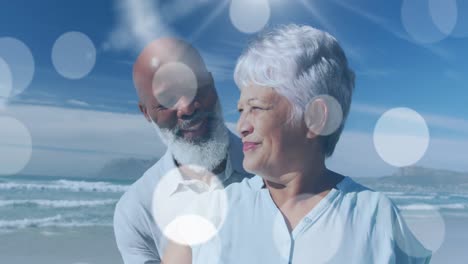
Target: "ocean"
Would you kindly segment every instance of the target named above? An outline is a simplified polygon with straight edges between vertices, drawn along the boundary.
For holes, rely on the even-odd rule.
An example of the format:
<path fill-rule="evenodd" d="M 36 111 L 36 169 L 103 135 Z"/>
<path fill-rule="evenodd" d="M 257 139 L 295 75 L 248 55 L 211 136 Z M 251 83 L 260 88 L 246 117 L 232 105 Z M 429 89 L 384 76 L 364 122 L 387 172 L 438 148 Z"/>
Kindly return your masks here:
<path fill-rule="evenodd" d="M 131 182 L 125 182 L 76 180 L 27 177 L 10 177 L 0 179 L 0 232 L 13 232 L 27 228 L 60 227 L 112 226 L 112 221 L 113 211 L 116 203 L 120 197 L 129 186 Z"/>
<path fill-rule="evenodd" d="M 72 264 L 111 263 L 122 263 L 114 242 L 112 227 L 112 221 L 115 205 L 122 194 L 128 189 L 132 182 L 128 181 L 102 181 L 78 179 L 63 179 L 32 176 L 28 177 L 13 176 L 9 177 L 0 177 L 0 263 L 68 263 Z M 435 251 L 432 263 L 442 263 L 449 255 L 450 263 L 464 263 L 460 260 L 466 259 L 468 246 L 468 193 L 433 192 L 435 189 L 412 191 L 395 190 L 392 186 L 376 186 L 394 201 L 408 219 L 410 226 L 420 230 L 415 230 Z M 426 224 L 422 225 L 415 219 L 424 219 Z M 428 224 L 427 219 L 433 221 Z"/>

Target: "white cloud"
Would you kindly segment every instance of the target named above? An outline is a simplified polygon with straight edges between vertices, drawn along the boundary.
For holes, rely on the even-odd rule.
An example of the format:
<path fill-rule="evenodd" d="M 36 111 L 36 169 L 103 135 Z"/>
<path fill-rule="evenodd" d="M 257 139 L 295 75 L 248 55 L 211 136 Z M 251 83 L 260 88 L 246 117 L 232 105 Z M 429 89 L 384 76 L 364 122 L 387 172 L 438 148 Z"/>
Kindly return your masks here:
<path fill-rule="evenodd" d="M 213 2 L 213 0 L 193 0 L 189 1 L 183 0 L 171 0 L 166 4 L 160 6 L 161 14 L 166 14 L 165 18 L 168 22 L 172 22 L 181 17 L 183 17 L 193 12 L 197 9 L 201 8 Z"/>
<path fill-rule="evenodd" d="M 353 177 L 377 177 L 389 175 L 395 172 L 397 168 L 385 163 L 376 152 L 373 142 L 373 137 L 371 133 L 366 133 L 345 131 L 342 135 L 340 140 L 332 157 L 327 162 L 329 168 L 345 175 Z M 436 138 L 432 137 L 430 141 L 427 151 L 423 157 L 416 165 L 434 168 L 445 169 L 459 171 L 468 171 L 468 156 L 465 151 L 468 147 L 468 140 L 458 140 L 443 138 Z"/>
<path fill-rule="evenodd" d="M 158 37 L 167 36 L 176 36 L 176 32 L 170 28 L 170 24 L 175 21 L 194 12 L 196 10 L 204 7 L 214 1 L 210 0 L 197 0 L 191 1 L 179 0 L 167 1 L 162 4 L 162 1 L 142 0 L 115 0 L 117 13 L 118 23 L 111 33 L 108 39 L 103 45 L 104 50 L 130 50 L 138 52 L 150 42 Z"/>
<path fill-rule="evenodd" d="M 441 138 L 431 137 L 428 150 L 425 156 L 421 159 L 420 163 L 428 167 L 441 168 L 458 171 L 468 172 L 468 155 L 466 151 L 468 148 L 468 140 L 461 140 L 446 138 Z"/>
<path fill-rule="evenodd" d="M 429 115 L 423 114 L 421 115 L 425 118 L 429 125 L 431 125 L 442 128 L 448 129 L 453 131 L 464 132 L 468 133 L 468 120 L 460 118 L 449 117 L 440 115 L 428 114 Z"/>
<path fill-rule="evenodd" d="M 177 37 L 176 32 L 169 25 L 176 20 L 188 15 L 201 8 L 206 8 L 208 4 L 217 3 L 212 0 L 199 0 L 189 1 L 181 0 L 169 1 L 163 4 L 158 1 L 144 0 L 116 0 L 118 22 L 107 40 L 103 45 L 104 50 L 117 50 L 115 51 L 129 50 L 133 52 L 139 52 L 149 43 L 153 40 L 165 36 L 170 36 Z M 215 54 L 212 52 L 206 52 L 200 51 L 207 65 L 208 69 L 212 72 L 215 79 L 222 81 L 227 80 L 232 80 L 233 71 L 235 59 L 226 58 L 225 53 L 221 54 Z M 201 24 L 198 28 L 194 28 L 192 35 L 188 40 L 192 41 L 225 9 L 229 1 L 221 0 L 208 17 L 203 19 Z M 132 61 L 119 61 L 122 63 L 133 65 Z M 222 52 L 226 52 L 225 48 Z"/>
<path fill-rule="evenodd" d="M 32 137 L 33 151 L 31 161 L 22 173 L 70 176 L 94 175 L 107 162 L 115 158 L 128 158 L 132 157 L 150 159 L 157 157 L 163 154 L 165 147 L 160 141 L 156 133 L 141 115 L 116 113 L 77 109 L 70 109 L 50 106 L 20 105 L 10 105 L 5 115 L 14 117 L 23 123 L 29 130 Z"/>
<path fill-rule="evenodd" d="M 391 166 L 380 158 L 374 146 L 373 135 L 369 133 L 350 131 L 345 130 L 341 136 L 334 153 L 326 162 L 329 168 L 342 174 L 353 177 L 379 177 L 393 174 L 397 169 L 397 167 Z M 468 148 L 468 140 L 459 140 L 431 137 L 427 151 L 417 165 L 433 168 L 445 169 L 459 171 L 468 171 L 468 155 L 465 153 Z M 231 131 L 237 135 L 236 128 L 236 123 L 227 121 L 226 125 Z"/>
<path fill-rule="evenodd" d="M 78 106 L 85 107 L 89 107 L 90 105 L 86 102 L 79 100 L 74 99 L 70 99 L 66 101 L 69 105 Z"/>
<path fill-rule="evenodd" d="M 427 123 L 429 127 L 435 127 L 458 132 L 468 132 L 468 120 L 466 119 L 459 118 L 442 115 L 435 114 L 431 113 L 422 113 L 418 113 L 424 118 Z M 392 108 L 375 105 L 372 105 L 361 103 L 356 102 L 352 104 L 351 111 L 363 114 L 367 114 L 375 116 L 379 116 Z"/>
<path fill-rule="evenodd" d="M 70 109 L 48 106 L 18 105 L 10 105 L 5 115 L 14 117 L 23 123 L 29 130 L 32 137 L 33 151 L 31 159 L 23 173 L 37 174 L 55 176 L 84 176 L 95 175 L 107 161 L 117 158 L 135 158 L 150 159 L 163 155 L 165 148 L 151 126 L 141 115 L 131 114 L 124 114 L 78 109 Z M 367 177 L 388 175 L 393 173 L 396 168 L 385 163 L 378 155 L 374 147 L 372 134 L 349 131 L 345 131 L 337 146 L 335 153 L 327 162 L 330 168 L 349 176 Z M 427 152 L 417 165 L 463 171 L 468 171 L 468 156 L 465 151 L 468 147 L 468 140 L 460 140 L 432 137 Z M 235 122 L 227 122 L 227 127 L 235 133 Z"/>
<path fill-rule="evenodd" d="M 118 21 L 117 27 L 112 31 L 108 40 L 104 44 L 104 49 L 117 50 L 132 50 L 138 52 L 152 40 L 165 35 L 173 35 L 172 31 L 162 19 L 160 11 L 157 7 L 155 1 L 147 0 L 116 0 L 116 6 Z"/>
<path fill-rule="evenodd" d="M 372 135 L 367 133 L 353 132 L 349 132 L 345 131 L 341 136 L 340 140 L 337 145 L 333 156 L 327 160 L 327 166 L 331 169 L 345 175 L 353 177 L 378 177 L 392 174 L 396 169 L 384 162 L 378 155 L 374 147 L 373 142 Z"/>
<path fill-rule="evenodd" d="M 16 104 L 8 107 L 7 111 L 1 114 L 15 118 L 24 124 L 31 134 L 33 147 L 31 159 L 26 167 L 21 173 L 54 176 L 93 176 L 109 161 L 119 158 L 128 158 L 151 159 L 162 156 L 167 147 L 160 140 L 153 128 L 140 114 L 127 114 L 107 112 L 84 109 L 72 109 L 53 106 L 29 105 Z M 235 123 L 226 123 L 229 129 L 235 133 Z M 12 138 L 9 138 L 0 142 L 10 142 Z M 18 132 L 10 131 L 9 137 Z"/>

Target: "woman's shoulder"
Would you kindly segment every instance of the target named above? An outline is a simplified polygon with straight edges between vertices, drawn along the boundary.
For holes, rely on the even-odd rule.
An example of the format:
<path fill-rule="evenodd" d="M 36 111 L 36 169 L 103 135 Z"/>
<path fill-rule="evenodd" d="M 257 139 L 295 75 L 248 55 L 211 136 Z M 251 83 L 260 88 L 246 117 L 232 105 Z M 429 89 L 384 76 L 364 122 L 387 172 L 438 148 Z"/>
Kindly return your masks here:
<path fill-rule="evenodd" d="M 379 209 L 379 211 L 386 210 L 389 212 L 395 209 L 395 206 L 391 199 L 386 196 L 383 192 L 377 191 L 363 185 L 357 182 L 350 177 L 346 175 L 341 182 L 337 185 L 337 189 L 339 190 L 342 195 L 343 199 L 350 200 L 357 208 L 361 208 L 361 207 L 375 210 Z"/>
<path fill-rule="evenodd" d="M 226 187 L 224 191 L 225 191 L 231 203 L 234 202 L 238 202 L 247 198 L 252 198 L 258 191 L 262 189 L 264 185 L 263 180 L 261 177 L 257 175 L 251 178 L 246 178 L 239 182 L 233 183 Z"/>

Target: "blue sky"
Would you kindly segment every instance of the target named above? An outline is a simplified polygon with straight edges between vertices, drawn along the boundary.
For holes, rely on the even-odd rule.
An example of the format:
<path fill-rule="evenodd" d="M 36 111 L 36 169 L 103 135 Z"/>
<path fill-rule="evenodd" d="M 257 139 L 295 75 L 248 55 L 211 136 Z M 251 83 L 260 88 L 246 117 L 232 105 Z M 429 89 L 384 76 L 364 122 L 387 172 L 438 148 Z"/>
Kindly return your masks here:
<path fill-rule="evenodd" d="M 227 123 L 233 123 L 237 120 L 236 105 L 239 93 L 232 79 L 232 70 L 239 55 L 254 34 L 244 33 L 234 26 L 229 14 L 230 1 L 198 0 L 149 1 L 144 0 L 79 1 L 30 1 L 20 0 L 2 2 L 0 10 L 0 37 L 11 37 L 22 41 L 30 50 L 34 58 L 34 77 L 24 92 L 10 99 L 6 109 L 0 111 L 0 116 L 13 116 L 29 129 L 32 141 L 32 155 L 23 173 L 69 176 L 91 175 L 106 162 L 115 158 L 159 156 L 163 148 L 151 129 L 138 114 L 137 101 L 131 77 L 132 64 L 142 47 L 152 39 L 170 34 L 187 40 L 201 51 L 214 75 Z M 379 159 L 372 145 L 372 134 L 376 123 L 383 112 L 396 107 L 409 107 L 424 117 L 429 127 L 431 143 L 426 154 L 417 165 L 468 171 L 468 156 L 463 148 L 468 145 L 468 106 L 466 108 L 468 75 L 468 1 L 419 0 L 419 6 L 404 1 L 324 0 L 251 0 L 266 2 L 270 8 L 269 25 L 292 23 L 306 24 L 331 32 L 341 43 L 356 74 L 356 87 L 351 112 L 344 135 L 330 166 L 345 174 L 359 176 L 380 176 L 390 173 L 396 169 Z M 51 56 L 53 44 L 61 35 L 71 31 L 81 32 L 90 38 L 96 49 L 96 62 L 90 73 L 81 79 L 68 79 L 58 73 L 52 62 Z M 450 32 L 441 33 L 440 26 L 451 27 Z M 431 13 L 434 22 L 424 24 Z M 246 8 L 246 19 L 253 19 Z M 6 52 L 0 48 L 0 57 Z M 87 166 L 75 166 L 82 163 Z"/>

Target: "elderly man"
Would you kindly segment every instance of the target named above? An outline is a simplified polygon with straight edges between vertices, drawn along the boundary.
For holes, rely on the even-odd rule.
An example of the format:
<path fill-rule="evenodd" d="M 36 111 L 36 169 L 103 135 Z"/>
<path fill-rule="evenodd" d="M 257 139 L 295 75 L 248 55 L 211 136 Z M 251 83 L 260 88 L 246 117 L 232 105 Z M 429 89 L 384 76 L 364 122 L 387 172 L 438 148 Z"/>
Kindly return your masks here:
<path fill-rule="evenodd" d="M 199 53 L 189 44 L 177 39 L 163 38 L 150 43 L 142 52 L 134 65 L 133 73 L 134 83 L 140 100 L 139 107 L 147 121 L 152 123 L 163 142 L 168 146 L 167 151 L 163 157 L 149 169 L 130 188 L 122 197 L 116 206 L 114 218 L 114 228 L 117 245 L 126 264 L 160 263 L 164 249 L 171 235 L 167 229 L 178 216 L 178 208 L 189 201 L 199 193 L 222 188 L 230 183 L 239 181 L 250 176 L 242 167 L 243 154 L 240 140 L 228 131 L 224 123 L 218 98 L 212 77 Z"/>

